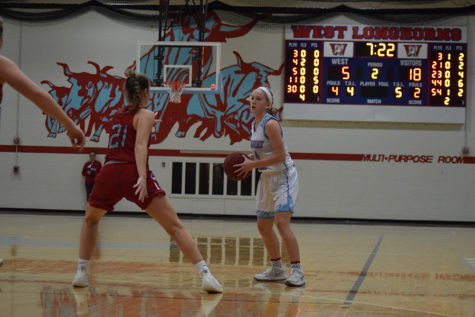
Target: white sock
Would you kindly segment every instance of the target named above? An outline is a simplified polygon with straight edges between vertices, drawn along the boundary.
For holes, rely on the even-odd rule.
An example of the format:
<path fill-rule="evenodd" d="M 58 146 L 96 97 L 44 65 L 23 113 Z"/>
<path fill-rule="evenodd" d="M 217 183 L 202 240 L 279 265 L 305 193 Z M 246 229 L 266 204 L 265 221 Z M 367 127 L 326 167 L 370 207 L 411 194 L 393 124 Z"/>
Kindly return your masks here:
<path fill-rule="evenodd" d="M 195 264 L 196 270 L 197 268 L 198 273 L 202 274 L 204 273 L 208 273 L 210 272 L 208 267 L 207 266 L 206 262 L 203 260 Z"/>
<path fill-rule="evenodd" d="M 88 272 L 89 264 L 90 260 L 83 259 L 79 258 L 78 261 L 77 271 L 81 271 L 82 270 Z"/>
<path fill-rule="evenodd" d="M 272 266 L 275 267 L 281 267 L 283 266 L 282 259 L 278 259 L 278 260 L 271 261 Z"/>
<path fill-rule="evenodd" d="M 291 265 L 291 269 L 295 269 L 302 270 L 300 264 L 301 263 L 294 263 L 292 264 Z"/>

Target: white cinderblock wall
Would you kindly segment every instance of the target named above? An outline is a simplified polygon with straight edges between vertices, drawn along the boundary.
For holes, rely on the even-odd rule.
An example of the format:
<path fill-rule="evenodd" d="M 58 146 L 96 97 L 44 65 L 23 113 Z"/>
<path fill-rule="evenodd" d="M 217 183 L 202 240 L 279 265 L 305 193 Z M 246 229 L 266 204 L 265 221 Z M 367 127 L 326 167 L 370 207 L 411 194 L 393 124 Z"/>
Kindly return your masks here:
<path fill-rule="evenodd" d="M 475 99 L 473 89 L 467 95 L 467 125 L 431 125 L 307 122 L 283 121 L 290 152 L 299 153 L 433 155 L 434 161 L 427 164 L 408 162 L 362 162 L 315 160 L 295 160 L 300 176 L 300 194 L 297 204 L 296 216 L 315 217 L 456 221 L 475 221 L 475 164 L 457 164 L 437 163 L 439 156 L 460 156 L 462 147 L 467 145 L 475 152 L 475 134 L 472 128 L 475 115 L 472 109 Z M 109 73 L 122 76 L 125 68 L 134 62 L 136 51 L 136 40 L 157 40 L 155 29 L 110 19 L 96 12 L 89 12 L 69 20 L 34 24 L 6 20 L 2 54 L 14 60 L 38 84 L 43 80 L 49 80 L 58 85 L 68 84 L 57 62 L 67 63 L 74 72 L 95 70 L 86 62 L 93 61 L 102 66 L 110 65 L 114 67 Z M 82 210 L 85 206 L 85 195 L 81 173 L 82 164 L 88 159 L 87 151 L 81 154 L 35 153 L 16 153 L 6 150 L 0 153 L 0 208 L 50 209 Z M 45 116 L 27 100 L 5 85 L 0 122 L 0 149 L 13 144 L 13 139 L 18 133 L 22 145 L 52 147 L 68 146 L 69 140 L 62 134 L 55 138 L 48 138 L 45 126 Z M 223 43 L 223 67 L 235 63 L 234 50 L 238 51 L 245 61 L 257 61 L 277 69 L 283 62 L 284 29 L 259 27 L 259 24 L 249 34 Z M 234 215 L 254 215 L 254 199 L 179 198 L 170 196 L 178 212 Z M 228 139 L 209 139 L 205 142 L 192 138 L 194 126 L 186 138 L 178 139 L 171 133 L 167 139 L 152 148 L 207 151 L 248 150 L 249 142 L 241 142 L 231 147 Z M 440 21 L 436 23 L 455 23 L 469 27 L 468 87 L 473 87 L 475 66 L 475 53 L 470 42 L 475 41 L 475 17 L 462 17 L 452 21 Z M 163 187 L 170 191 L 172 157 L 152 157 L 149 162 Z M 270 81 L 276 97 L 276 105 L 281 103 L 281 78 L 273 76 Z M 104 148 L 108 139 L 104 132 L 99 143 L 89 142 L 86 146 Z M 136 207 L 127 202 L 120 202 L 117 210 L 136 211 Z M 337 17 L 324 23 L 349 23 L 348 18 Z M 17 161 L 21 172 L 17 175 L 13 174 L 12 169 Z"/>

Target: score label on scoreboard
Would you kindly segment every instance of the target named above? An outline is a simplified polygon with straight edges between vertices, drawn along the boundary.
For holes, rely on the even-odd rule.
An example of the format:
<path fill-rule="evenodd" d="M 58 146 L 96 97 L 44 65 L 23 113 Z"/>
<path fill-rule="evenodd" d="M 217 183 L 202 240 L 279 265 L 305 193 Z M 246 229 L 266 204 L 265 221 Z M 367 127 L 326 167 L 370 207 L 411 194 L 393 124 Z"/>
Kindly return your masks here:
<path fill-rule="evenodd" d="M 284 117 L 290 119 L 360 121 L 417 122 L 463 123 L 465 119 L 467 59 L 466 29 L 462 27 L 398 27 L 341 25 L 336 26 L 294 25 L 286 28 L 285 55 L 284 101 Z"/>

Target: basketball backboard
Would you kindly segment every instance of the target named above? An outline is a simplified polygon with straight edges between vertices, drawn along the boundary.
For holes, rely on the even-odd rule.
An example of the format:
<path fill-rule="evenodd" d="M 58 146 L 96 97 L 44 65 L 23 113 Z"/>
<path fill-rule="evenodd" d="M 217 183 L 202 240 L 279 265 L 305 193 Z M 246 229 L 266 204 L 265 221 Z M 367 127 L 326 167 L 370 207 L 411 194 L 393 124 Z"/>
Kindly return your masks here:
<path fill-rule="evenodd" d="M 215 42 L 182 42 L 160 41 L 139 41 L 137 44 L 137 71 L 146 74 L 152 81 L 151 92 L 166 92 L 170 82 L 184 82 L 183 93 L 219 93 L 221 90 L 220 77 L 221 59 L 221 43 Z"/>

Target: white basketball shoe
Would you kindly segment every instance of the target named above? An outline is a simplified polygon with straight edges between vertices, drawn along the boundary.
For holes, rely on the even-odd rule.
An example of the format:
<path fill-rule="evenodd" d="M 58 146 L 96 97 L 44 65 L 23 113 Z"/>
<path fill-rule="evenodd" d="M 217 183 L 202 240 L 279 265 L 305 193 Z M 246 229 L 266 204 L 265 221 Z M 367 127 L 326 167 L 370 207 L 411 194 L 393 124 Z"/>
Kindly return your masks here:
<path fill-rule="evenodd" d="M 214 276 L 208 271 L 202 273 L 202 289 L 207 292 L 210 293 L 221 293 L 223 292 L 223 288 L 222 286 Z"/>
<path fill-rule="evenodd" d="M 77 271 L 75 276 L 72 282 L 72 285 L 75 287 L 87 287 L 88 285 L 88 273 L 85 267 L 80 266 Z"/>
<path fill-rule="evenodd" d="M 254 275 L 254 279 L 258 281 L 282 281 L 287 279 L 287 277 L 285 271 L 285 266 L 277 266 L 271 265 L 268 269 L 261 273 L 257 274 Z"/>

